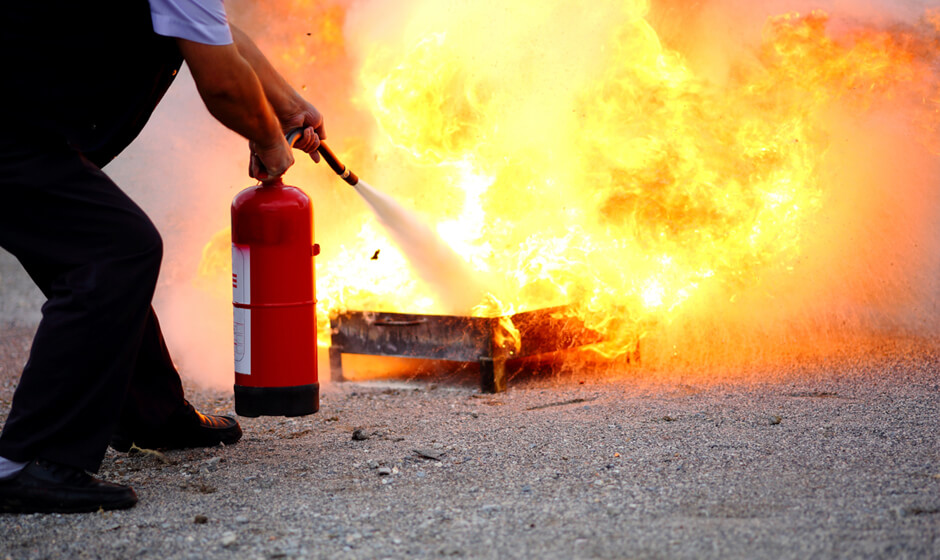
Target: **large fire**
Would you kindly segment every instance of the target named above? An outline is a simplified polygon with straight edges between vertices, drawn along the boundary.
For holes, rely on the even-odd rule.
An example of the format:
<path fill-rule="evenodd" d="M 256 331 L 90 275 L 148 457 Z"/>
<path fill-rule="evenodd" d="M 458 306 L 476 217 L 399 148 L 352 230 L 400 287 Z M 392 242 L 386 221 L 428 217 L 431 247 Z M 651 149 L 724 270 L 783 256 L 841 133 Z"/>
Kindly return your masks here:
<path fill-rule="evenodd" d="M 733 306 L 793 305 L 780 291 L 800 286 L 803 307 L 830 297 L 848 280 L 806 277 L 826 266 L 852 274 L 869 267 L 871 250 L 856 258 L 861 231 L 844 203 L 847 182 L 864 182 L 865 159 L 885 156 L 855 145 L 852 130 L 890 130 L 909 141 L 904 150 L 923 150 L 916 164 L 936 166 L 940 143 L 940 10 L 927 11 L 916 24 L 892 26 L 836 21 L 822 11 L 782 14 L 766 21 L 760 43 L 737 45 L 738 52 L 717 62 L 686 41 L 657 34 L 655 9 L 642 0 L 598 1 L 586 13 L 580 4 L 558 0 L 449 2 L 413 2 L 377 24 L 340 1 L 284 3 L 282 12 L 311 25 L 307 32 L 285 42 L 270 41 L 280 64 L 325 112 L 331 146 L 357 174 L 426 218 L 439 235 L 468 262 L 491 292 L 467 313 L 495 315 L 563 304 L 609 339 L 599 350 L 611 356 L 633 348 L 635 341 L 674 323 L 725 314 Z M 291 170 L 287 181 L 307 188 L 316 205 L 317 237 L 324 250 L 317 262 L 321 344 L 329 344 L 329 314 L 348 309 L 433 313 L 447 309 L 433 286 L 426 286 L 354 194 L 325 169 Z M 202 275 L 227 275 L 227 237 L 223 234 L 206 248 Z M 880 198 L 859 192 L 856 220 L 872 219 Z M 930 220 L 927 214 L 912 210 L 911 220 Z M 224 279 L 210 288 L 226 294 Z"/>

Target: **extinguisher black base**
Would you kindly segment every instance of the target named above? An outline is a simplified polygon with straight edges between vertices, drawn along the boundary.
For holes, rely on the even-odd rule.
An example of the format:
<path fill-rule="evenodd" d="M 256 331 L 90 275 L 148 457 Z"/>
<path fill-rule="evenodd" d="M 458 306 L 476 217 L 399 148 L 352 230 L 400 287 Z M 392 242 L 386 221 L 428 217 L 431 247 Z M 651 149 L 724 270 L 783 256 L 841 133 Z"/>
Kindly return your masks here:
<path fill-rule="evenodd" d="M 319 383 L 305 385 L 284 387 L 253 387 L 234 385 L 235 407 L 236 414 L 247 417 L 270 416 L 285 416 L 290 417 L 307 415 L 315 413 L 319 410 Z"/>

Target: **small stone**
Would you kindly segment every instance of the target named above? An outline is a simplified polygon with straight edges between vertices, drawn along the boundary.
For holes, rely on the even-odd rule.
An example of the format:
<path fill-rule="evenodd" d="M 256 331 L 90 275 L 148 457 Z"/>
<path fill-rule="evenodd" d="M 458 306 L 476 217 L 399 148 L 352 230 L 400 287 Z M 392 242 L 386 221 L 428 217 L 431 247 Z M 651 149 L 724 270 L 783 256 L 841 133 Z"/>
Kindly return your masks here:
<path fill-rule="evenodd" d="M 897 506 L 891 509 L 891 510 L 894 515 L 899 518 L 904 518 L 925 515 L 932 515 L 940 513 L 940 506 L 926 507 L 911 506 L 905 507 Z"/>
<path fill-rule="evenodd" d="M 352 434 L 352 440 L 357 441 L 363 441 L 369 439 L 370 435 L 361 429 L 355 429 Z"/>
<path fill-rule="evenodd" d="M 237 537 L 236 533 L 232 532 L 225 532 L 222 536 L 220 542 L 221 546 L 226 547 L 226 548 L 231 547 L 235 545 L 237 541 Z"/>
<path fill-rule="evenodd" d="M 443 453 L 432 449 L 420 448 L 418 449 L 414 449 L 413 452 L 419 457 L 431 460 L 438 461 L 442 460 Z"/>
<path fill-rule="evenodd" d="M 377 469 L 377 473 L 381 476 L 385 476 L 393 474 L 392 473 L 392 469 L 388 467 L 381 467 Z"/>
<path fill-rule="evenodd" d="M 245 524 L 249 522 L 249 519 L 245 516 L 236 516 L 235 518 L 235 522 L 241 524 Z"/>
<path fill-rule="evenodd" d="M 193 522 L 196 524 L 206 524 L 208 521 L 208 517 L 200 514 L 201 515 L 196 515 Z"/>
<path fill-rule="evenodd" d="M 767 418 L 767 421 L 768 425 L 777 425 L 781 423 L 782 419 L 783 418 L 777 415 L 772 415 Z"/>
<path fill-rule="evenodd" d="M 376 461 L 371 459 L 367 461 L 369 468 L 374 469 L 378 468 L 380 464 Z"/>

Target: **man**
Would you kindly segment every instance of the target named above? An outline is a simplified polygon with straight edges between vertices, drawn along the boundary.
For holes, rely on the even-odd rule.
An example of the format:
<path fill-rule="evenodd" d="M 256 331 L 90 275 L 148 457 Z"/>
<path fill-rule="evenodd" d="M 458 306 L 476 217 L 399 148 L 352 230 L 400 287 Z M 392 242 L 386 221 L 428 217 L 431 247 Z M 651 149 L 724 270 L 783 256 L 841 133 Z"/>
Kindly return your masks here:
<path fill-rule="evenodd" d="M 138 499 L 132 488 L 94 479 L 108 445 L 125 452 L 132 446 L 173 449 L 236 443 L 242 432 L 233 417 L 200 415 L 186 400 L 151 304 L 162 255 L 162 240 L 147 216 L 100 170 L 137 136 L 185 59 L 210 114 L 250 141 L 249 175 L 261 179 L 280 176 L 294 162 L 283 131 L 307 127 L 295 146 L 319 161 L 316 150 L 324 134 L 321 114 L 286 83 L 246 35 L 227 22 L 222 0 L 101 0 L 86 2 L 18 2 L 5 7 L 0 27 L 0 50 L 5 57 L 0 140 L 0 245 L 17 257 L 48 299 L 0 440 L 0 512 L 75 512 L 132 507 Z"/>

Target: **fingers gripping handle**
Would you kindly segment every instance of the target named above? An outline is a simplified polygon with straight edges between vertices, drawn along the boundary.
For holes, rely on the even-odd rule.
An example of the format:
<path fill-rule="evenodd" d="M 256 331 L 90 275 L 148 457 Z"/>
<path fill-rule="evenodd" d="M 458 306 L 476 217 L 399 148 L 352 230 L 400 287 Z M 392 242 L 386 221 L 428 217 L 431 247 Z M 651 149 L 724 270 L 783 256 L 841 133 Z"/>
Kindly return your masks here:
<path fill-rule="evenodd" d="M 270 178 L 264 164 L 258 156 L 253 154 L 252 157 L 255 158 L 260 174 L 268 177 L 263 178 L 259 177 L 262 183 L 266 185 L 271 185 L 278 182 L 279 178 Z M 297 128 L 288 132 L 285 139 L 291 148 L 303 134 L 303 128 Z"/>

